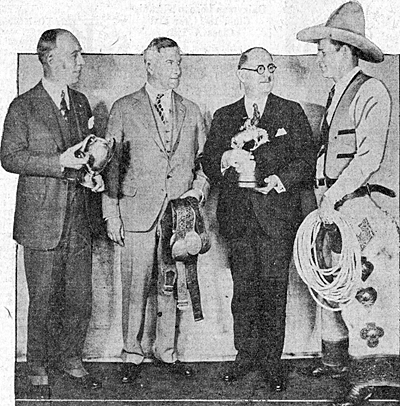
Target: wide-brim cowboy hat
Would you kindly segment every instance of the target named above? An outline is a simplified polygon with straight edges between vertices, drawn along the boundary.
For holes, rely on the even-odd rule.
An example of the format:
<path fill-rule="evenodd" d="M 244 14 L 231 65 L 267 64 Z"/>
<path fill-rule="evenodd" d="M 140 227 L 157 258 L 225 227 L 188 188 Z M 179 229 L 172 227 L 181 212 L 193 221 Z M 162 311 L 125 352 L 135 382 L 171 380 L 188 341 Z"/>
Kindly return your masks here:
<path fill-rule="evenodd" d="M 323 39 L 330 39 L 342 42 L 356 47 L 360 52 L 360 58 L 370 62 L 376 63 L 383 62 L 384 56 L 379 47 L 365 37 L 365 19 L 363 10 L 360 4 L 354 1 L 351 1 L 344 4 L 332 13 L 326 23 L 314 26 L 301 30 L 297 35 L 297 39 L 301 41 L 315 43 Z"/>

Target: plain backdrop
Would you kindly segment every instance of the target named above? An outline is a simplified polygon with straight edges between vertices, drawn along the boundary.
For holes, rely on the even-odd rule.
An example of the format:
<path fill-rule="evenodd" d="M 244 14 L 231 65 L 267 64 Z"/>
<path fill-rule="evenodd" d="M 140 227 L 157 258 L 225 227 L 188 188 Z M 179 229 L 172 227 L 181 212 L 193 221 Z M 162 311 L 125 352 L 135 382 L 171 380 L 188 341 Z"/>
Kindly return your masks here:
<path fill-rule="evenodd" d="M 201 0 L 197 1 L 173 0 L 118 0 L 110 1 L 100 0 L 83 2 L 75 0 L 57 0 L 15 1 L 0 0 L 0 28 L 2 51 L 0 58 L 0 122 L 3 123 L 8 106 L 17 93 L 17 53 L 34 53 L 41 33 L 50 28 L 62 27 L 72 31 L 79 39 L 86 53 L 140 53 L 155 36 L 169 36 L 179 43 L 184 53 L 195 54 L 237 54 L 252 46 L 263 46 L 276 55 L 291 55 L 314 54 L 316 46 L 298 42 L 294 37 L 300 29 L 326 21 L 330 13 L 344 1 L 338 0 Z M 1 216 L 0 221 L 0 392 L 1 404 L 5 406 L 13 404 L 13 372 L 15 337 L 15 245 L 12 239 L 12 221 L 17 177 L 0 169 Z M 400 54 L 400 3 L 392 0 L 361 0 L 366 16 L 366 36 L 379 45 L 386 54 Z"/>

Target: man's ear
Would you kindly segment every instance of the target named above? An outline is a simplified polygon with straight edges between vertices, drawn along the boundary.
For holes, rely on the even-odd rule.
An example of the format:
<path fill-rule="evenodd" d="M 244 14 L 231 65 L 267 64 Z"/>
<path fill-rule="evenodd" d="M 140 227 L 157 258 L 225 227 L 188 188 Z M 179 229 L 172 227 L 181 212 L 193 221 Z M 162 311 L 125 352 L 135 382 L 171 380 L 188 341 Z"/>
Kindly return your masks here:
<path fill-rule="evenodd" d="M 344 44 L 341 48 L 342 52 L 343 50 L 344 55 L 348 56 L 352 56 L 352 52 L 350 47 L 346 44 Z"/>
<path fill-rule="evenodd" d="M 49 66 L 51 66 L 54 60 L 54 54 L 52 49 L 50 52 L 49 51 L 46 57 L 46 61 Z"/>
<path fill-rule="evenodd" d="M 150 74 L 153 74 L 154 71 L 152 62 L 149 60 L 148 59 L 145 63 L 145 67 L 146 71 Z"/>
<path fill-rule="evenodd" d="M 241 83 L 244 83 L 244 76 L 245 72 L 244 74 L 243 70 L 238 69 L 236 72 L 236 74 L 238 78 Z"/>

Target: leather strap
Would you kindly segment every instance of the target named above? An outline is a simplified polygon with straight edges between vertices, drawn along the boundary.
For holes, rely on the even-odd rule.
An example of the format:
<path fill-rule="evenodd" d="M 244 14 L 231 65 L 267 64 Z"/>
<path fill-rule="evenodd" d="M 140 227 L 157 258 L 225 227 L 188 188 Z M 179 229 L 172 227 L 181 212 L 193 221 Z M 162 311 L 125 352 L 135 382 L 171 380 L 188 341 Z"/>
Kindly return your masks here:
<path fill-rule="evenodd" d="M 197 275 L 197 262 L 198 254 L 206 252 L 210 247 L 210 241 L 199 208 L 199 204 L 195 198 L 188 198 L 184 199 L 178 199 L 170 201 L 161 221 L 161 231 L 160 242 L 158 251 L 159 265 L 159 270 L 162 274 L 159 280 L 159 291 L 166 295 L 177 294 L 177 306 L 180 310 L 184 310 L 188 308 L 190 295 L 194 318 L 195 322 L 204 319 L 202 311 L 200 292 Z"/>
<path fill-rule="evenodd" d="M 342 206 L 345 202 L 351 199 L 365 196 L 370 194 L 374 192 L 380 193 L 392 198 L 396 196 L 395 192 L 393 190 L 377 184 L 369 184 L 360 187 L 353 192 L 346 195 L 340 200 L 335 204 L 335 210 Z"/>

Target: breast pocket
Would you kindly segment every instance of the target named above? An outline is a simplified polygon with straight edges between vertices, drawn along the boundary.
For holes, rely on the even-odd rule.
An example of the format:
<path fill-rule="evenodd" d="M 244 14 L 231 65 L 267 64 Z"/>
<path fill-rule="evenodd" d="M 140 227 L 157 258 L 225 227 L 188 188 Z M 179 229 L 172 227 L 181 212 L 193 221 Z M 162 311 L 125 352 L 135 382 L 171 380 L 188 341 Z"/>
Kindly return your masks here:
<path fill-rule="evenodd" d="M 337 151 L 336 158 L 341 159 L 352 159 L 356 152 L 356 133 L 355 129 L 342 129 L 344 130 L 339 130 L 336 137 L 338 142 L 338 147 Z"/>

